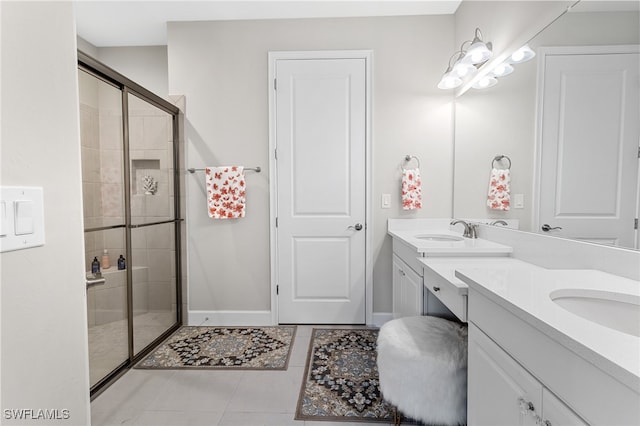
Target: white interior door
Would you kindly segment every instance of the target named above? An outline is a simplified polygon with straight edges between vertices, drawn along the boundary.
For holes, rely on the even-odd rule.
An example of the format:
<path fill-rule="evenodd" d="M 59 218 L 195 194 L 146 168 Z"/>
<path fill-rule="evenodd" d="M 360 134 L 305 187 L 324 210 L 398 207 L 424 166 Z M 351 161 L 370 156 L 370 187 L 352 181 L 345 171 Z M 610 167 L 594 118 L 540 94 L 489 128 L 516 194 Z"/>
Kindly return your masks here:
<path fill-rule="evenodd" d="M 548 234 L 607 244 L 634 247 L 636 237 L 634 227 L 639 196 L 638 192 L 639 106 L 639 54 L 633 53 L 552 54 L 545 57 L 543 84 L 539 221 L 540 231 L 545 224 L 552 228 Z"/>
<path fill-rule="evenodd" d="M 276 91 L 275 96 L 277 205 L 276 252 L 278 295 L 278 323 L 334 323 L 365 324 L 365 312 L 366 156 L 366 59 L 343 59 L 279 59 L 275 61 Z"/>

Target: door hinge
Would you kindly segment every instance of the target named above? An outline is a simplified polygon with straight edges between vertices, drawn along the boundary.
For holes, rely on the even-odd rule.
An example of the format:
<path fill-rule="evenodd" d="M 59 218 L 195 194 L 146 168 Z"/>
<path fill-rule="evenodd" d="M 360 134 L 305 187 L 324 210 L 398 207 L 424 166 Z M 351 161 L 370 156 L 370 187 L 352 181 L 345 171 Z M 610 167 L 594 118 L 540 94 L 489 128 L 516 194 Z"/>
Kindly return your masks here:
<path fill-rule="evenodd" d="M 638 230 L 638 226 L 639 220 L 640 219 L 636 218 L 634 220 L 634 229 L 637 230 Z"/>
<path fill-rule="evenodd" d="M 278 217 L 276 217 L 275 220 L 275 226 L 277 229 L 278 225 Z"/>
<path fill-rule="evenodd" d="M 279 285 L 276 285 L 276 294 L 279 295 Z"/>
<path fill-rule="evenodd" d="M 638 148 L 638 158 L 640 158 L 640 145 Z"/>
<path fill-rule="evenodd" d="M 274 149 L 274 157 L 277 161 L 278 156 L 277 158 L 277 149 Z"/>
<path fill-rule="evenodd" d="M 273 81 L 274 89 L 275 90 L 277 90 L 277 80 L 278 79 L 274 78 L 274 83 Z"/>

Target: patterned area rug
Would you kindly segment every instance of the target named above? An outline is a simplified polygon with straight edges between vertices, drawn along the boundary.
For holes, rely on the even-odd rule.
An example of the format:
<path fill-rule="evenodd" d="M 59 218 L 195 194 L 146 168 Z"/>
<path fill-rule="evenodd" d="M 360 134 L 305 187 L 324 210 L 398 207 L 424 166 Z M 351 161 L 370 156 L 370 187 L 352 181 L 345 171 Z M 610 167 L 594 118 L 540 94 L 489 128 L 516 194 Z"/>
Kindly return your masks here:
<path fill-rule="evenodd" d="M 313 420 L 385 422 L 390 423 L 393 418 L 392 407 L 384 402 L 379 389 L 378 372 L 376 362 L 376 342 L 378 334 L 378 329 L 313 329 L 309 352 L 295 418 L 299 420 Z"/>
<path fill-rule="evenodd" d="M 262 327 L 220 327 L 198 326 L 184 326 L 179 329 L 163 343 L 134 367 L 144 369 L 240 369 L 275 370 L 286 370 L 296 330 L 296 326 Z"/>

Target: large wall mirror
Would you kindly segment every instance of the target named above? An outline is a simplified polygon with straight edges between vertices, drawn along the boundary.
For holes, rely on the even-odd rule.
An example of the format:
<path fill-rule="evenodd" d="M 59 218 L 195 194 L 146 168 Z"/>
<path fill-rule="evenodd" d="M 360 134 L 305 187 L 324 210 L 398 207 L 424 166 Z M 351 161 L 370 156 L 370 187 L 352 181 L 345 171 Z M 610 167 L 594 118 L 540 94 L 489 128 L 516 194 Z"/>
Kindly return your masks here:
<path fill-rule="evenodd" d="M 640 209 L 638 142 L 640 137 L 640 89 L 638 79 L 640 32 L 639 2 L 587 1 L 582 0 L 553 22 L 531 40 L 528 45 L 538 54 L 532 61 L 514 65 L 515 72 L 499 79 L 498 85 L 482 90 L 471 89 L 456 99 L 454 201 L 454 216 L 462 218 L 516 219 L 521 230 L 637 249 L 639 245 L 638 231 L 633 228 Z M 507 167 L 509 162 L 493 162 L 497 155 L 507 156 L 511 163 L 511 207 L 509 211 L 491 210 L 487 205 L 488 180 L 492 166 Z M 604 232 L 612 227 L 621 228 Z"/>

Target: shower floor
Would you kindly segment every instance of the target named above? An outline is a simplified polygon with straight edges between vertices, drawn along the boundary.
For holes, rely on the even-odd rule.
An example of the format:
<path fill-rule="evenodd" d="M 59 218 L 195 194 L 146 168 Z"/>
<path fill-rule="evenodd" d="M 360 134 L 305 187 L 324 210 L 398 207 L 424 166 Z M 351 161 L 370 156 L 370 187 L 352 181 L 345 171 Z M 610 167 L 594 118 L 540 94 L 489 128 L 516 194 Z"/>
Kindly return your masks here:
<path fill-rule="evenodd" d="M 128 358 L 128 337 L 127 322 L 125 319 L 91 327 L 88 332 L 89 348 L 90 382 L 92 386 L 112 371 Z M 134 352 L 136 353 L 145 347 L 176 322 L 176 311 L 170 312 L 150 312 L 134 316 Z"/>

